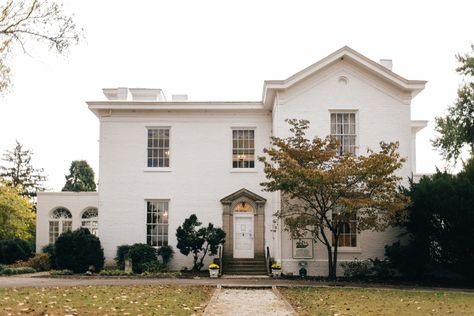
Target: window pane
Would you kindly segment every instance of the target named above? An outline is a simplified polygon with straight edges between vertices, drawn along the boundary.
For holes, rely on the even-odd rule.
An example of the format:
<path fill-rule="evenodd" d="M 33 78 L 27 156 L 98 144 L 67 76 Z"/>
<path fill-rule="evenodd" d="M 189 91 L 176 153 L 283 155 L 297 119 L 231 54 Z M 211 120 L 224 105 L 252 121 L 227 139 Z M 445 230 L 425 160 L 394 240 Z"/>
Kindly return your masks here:
<path fill-rule="evenodd" d="M 148 167 L 169 167 L 169 163 L 170 141 L 169 137 L 170 135 L 170 130 L 167 128 L 157 128 L 153 129 L 148 129 L 148 134 L 147 163 Z"/>
<path fill-rule="evenodd" d="M 339 140 L 339 148 L 338 152 L 340 155 L 348 153 L 355 154 L 356 134 L 355 117 L 355 113 L 331 113 L 330 131 L 332 136 Z"/>

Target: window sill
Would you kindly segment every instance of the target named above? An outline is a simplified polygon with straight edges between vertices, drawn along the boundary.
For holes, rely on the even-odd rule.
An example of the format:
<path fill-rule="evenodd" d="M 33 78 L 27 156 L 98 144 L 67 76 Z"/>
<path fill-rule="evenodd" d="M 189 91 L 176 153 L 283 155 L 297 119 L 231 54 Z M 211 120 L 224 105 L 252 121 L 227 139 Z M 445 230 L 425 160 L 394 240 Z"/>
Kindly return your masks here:
<path fill-rule="evenodd" d="M 230 173 L 256 173 L 259 172 L 255 169 L 257 168 L 232 168 L 231 170 L 230 168 Z"/>
<path fill-rule="evenodd" d="M 338 247 L 338 253 L 362 253 L 362 252 L 361 248 L 357 247 Z M 332 249 L 334 250 L 334 246 Z"/>
<path fill-rule="evenodd" d="M 165 168 L 151 167 L 147 167 L 142 171 L 147 172 L 170 172 L 173 170 L 170 168 Z"/>

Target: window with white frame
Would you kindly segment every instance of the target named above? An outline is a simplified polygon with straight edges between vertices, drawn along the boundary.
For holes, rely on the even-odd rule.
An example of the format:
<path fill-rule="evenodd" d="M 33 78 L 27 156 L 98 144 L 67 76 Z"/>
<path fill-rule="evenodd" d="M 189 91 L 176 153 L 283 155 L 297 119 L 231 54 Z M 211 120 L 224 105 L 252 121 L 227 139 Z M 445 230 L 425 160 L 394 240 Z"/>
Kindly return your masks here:
<path fill-rule="evenodd" d="M 340 215 L 334 215 L 333 220 L 337 222 L 336 227 L 338 234 L 338 247 L 357 247 L 357 226 L 356 228 L 357 222 L 356 216 L 354 213 L 351 217 L 345 218 Z M 332 245 L 335 246 L 336 240 L 335 236 L 333 233 L 332 241 Z"/>
<path fill-rule="evenodd" d="M 81 227 L 86 228 L 90 231 L 90 233 L 96 236 L 98 236 L 98 210 L 99 209 L 91 207 L 93 208 L 89 208 L 84 211 L 81 217 Z"/>
<path fill-rule="evenodd" d="M 356 117 L 355 113 L 331 113 L 331 121 L 330 125 L 331 132 L 331 136 L 335 137 L 339 142 L 338 154 L 342 155 L 348 153 L 355 154 L 356 144 Z"/>
<path fill-rule="evenodd" d="M 51 212 L 49 222 L 49 243 L 54 244 L 59 235 L 64 232 L 72 230 L 72 216 L 69 210 L 65 208 L 56 208 Z"/>
<path fill-rule="evenodd" d="M 159 247 L 168 245 L 168 209 L 169 201 L 165 200 L 147 200 L 147 244 L 155 247 Z"/>
<path fill-rule="evenodd" d="M 170 154 L 170 128 L 162 127 L 158 127 L 156 128 L 148 128 L 147 139 L 147 167 L 154 168 L 168 168 L 170 162 L 169 158 Z"/>
<path fill-rule="evenodd" d="M 255 168 L 255 129 L 232 129 L 232 168 Z"/>

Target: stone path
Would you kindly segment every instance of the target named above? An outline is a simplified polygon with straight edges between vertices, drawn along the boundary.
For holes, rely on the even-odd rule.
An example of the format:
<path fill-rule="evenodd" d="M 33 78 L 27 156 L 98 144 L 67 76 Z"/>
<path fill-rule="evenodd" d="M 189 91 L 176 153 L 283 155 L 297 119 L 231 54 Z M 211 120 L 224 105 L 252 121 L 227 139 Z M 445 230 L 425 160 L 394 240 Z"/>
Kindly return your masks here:
<path fill-rule="evenodd" d="M 268 315 L 277 316 L 296 315 L 292 307 L 280 296 L 275 288 L 262 289 L 230 288 L 222 288 L 218 287 L 204 313 L 205 316 L 230 316 L 234 315 L 238 316 L 251 315 Z"/>

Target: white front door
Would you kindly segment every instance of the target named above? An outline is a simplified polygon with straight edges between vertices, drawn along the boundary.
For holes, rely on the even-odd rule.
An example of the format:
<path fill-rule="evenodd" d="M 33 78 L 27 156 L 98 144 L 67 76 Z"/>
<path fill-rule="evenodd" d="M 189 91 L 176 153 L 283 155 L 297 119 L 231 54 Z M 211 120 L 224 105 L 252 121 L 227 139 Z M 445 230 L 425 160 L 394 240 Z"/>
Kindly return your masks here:
<path fill-rule="evenodd" d="M 254 236 L 253 213 L 247 214 L 249 213 L 234 213 L 233 220 L 234 218 L 234 233 L 233 258 L 254 258 Z"/>

